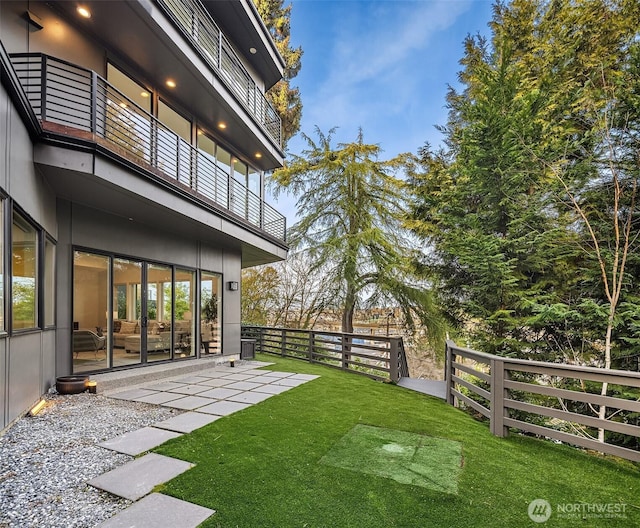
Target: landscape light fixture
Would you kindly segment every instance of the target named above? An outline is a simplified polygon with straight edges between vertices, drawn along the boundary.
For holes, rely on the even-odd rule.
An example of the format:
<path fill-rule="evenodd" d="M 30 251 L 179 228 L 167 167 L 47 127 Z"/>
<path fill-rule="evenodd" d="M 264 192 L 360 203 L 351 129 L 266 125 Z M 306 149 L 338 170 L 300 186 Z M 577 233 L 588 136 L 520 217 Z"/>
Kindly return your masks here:
<path fill-rule="evenodd" d="M 236 281 L 229 281 L 228 284 L 228 289 L 231 291 L 237 291 L 239 287 L 239 283 Z"/>
<path fill-rule="evenodd" d="M 35 416 L 43 409 L 46 404 L 46 400 L 42 399 L 29 411 L 29 416 Z"/>

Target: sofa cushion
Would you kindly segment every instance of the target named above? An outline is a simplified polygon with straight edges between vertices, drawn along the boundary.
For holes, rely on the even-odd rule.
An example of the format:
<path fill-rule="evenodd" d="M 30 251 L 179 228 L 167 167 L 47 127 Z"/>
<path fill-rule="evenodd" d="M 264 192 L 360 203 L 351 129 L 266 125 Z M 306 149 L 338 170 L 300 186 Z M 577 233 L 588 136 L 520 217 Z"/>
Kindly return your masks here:
<path fill-rule="evenodd" d="M 122 321 L 124 322 L 121 322 L 120 332 L 118 333 L 125 334 L 132 334 L 136 333 L 136 329 L 138 324 L 137 322 Z"/>

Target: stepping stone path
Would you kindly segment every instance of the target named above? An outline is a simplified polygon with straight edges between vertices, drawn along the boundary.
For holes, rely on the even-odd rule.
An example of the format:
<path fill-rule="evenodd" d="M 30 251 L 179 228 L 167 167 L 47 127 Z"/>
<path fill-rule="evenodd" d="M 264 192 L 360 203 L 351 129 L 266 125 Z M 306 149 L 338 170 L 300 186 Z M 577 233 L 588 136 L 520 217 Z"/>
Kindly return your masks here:
<path fill-rule="evenodd" d="M 219 366 L 193 374 L 172 377 L 160 382 L 156 381 L 112 393 L 104 393 L 106 397 L 143 402 L 186 410 L 186 412 L 148 427 L 133 431 L 98 444 L 102 447 L 133 456 L 143 454 L 168 440 L 191 432 L 225 416 L 249 407 L 314 379 L 319 376 L 256 369 L 271 364 L 254 361 L 235 367 Z M 191 528 L 199 525 L 216 512 L 209 509 L 157 493 L 151 493 L 154 487 L 170 480 L 192 467 L 190 463 L 153 453 L 149 453 L 89 481 L 89 485 L 136 502 L 131 506 L 100 525 L 100 528 L 175 526 L 182 528 Z"/>

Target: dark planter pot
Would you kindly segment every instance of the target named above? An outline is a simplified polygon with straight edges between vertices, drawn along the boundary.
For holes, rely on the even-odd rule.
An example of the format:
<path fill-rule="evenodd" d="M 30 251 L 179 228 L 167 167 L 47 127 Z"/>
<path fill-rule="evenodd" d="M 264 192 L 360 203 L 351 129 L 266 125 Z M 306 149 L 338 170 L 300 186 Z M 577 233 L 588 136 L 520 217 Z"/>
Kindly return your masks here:
<path fill-rule="evenodd" d="M 77 394 L 87 390 L 87 381 L 89 380 L 89 376 L 76 375 L 78 376 L 64 376 L 56 378 L 56 389 L 59 394 Z"/>

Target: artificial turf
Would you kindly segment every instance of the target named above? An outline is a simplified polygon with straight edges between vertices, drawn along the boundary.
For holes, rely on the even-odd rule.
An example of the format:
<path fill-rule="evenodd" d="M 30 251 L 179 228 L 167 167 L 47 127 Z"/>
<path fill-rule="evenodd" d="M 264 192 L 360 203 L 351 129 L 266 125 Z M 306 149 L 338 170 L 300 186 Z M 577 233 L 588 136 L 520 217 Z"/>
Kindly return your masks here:
<path fill-rule="evenodd" d="M 201 526 L 231 528 L 358 527 L 502 527 L 541 526 L 636 527 L 640 525 L 640 467 L 626 461 L 589 454 L 567 446 L 513 434 L 504 440 L 491 435 L 487 426 L 441 401 L 403 388 L 323 366 L 263 355 L 259 359 L 276 363 L 269 369 L 321 375 L 321 377 L 160 446 L 157 452 L 197 464 L 194 468 L 159 488 L 161 492 L 213 509 L 218 512 Z M 449 486 L 456 482 L 457 494 L 452 487 L 436 488 L 404 483 L 391 469 L 385 475 L 379 461 L 361 455 L 351 468 L 327 463 L 358 424 L 448 441 L 462 452 L 456 474 L 448 473 Z M 546 499 L 552 507 L 551 517 L 543 524 L 535 524 L 528 515 L 528 505 L 536 499 Z M 441 464 L 450 466 L 454 454 L 445 450 Z M 377 471 L 355 471 L 356 467 L 367 463 Z M 594 507 L 574 507 L 581 504 Z"/>

